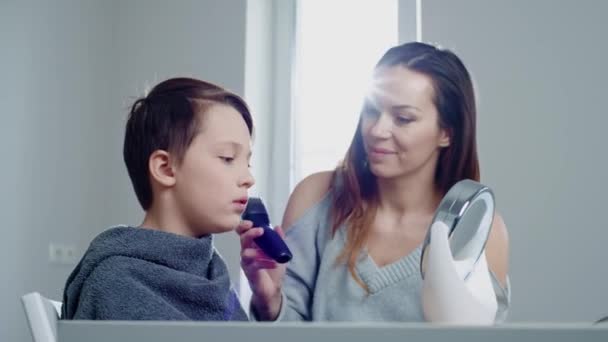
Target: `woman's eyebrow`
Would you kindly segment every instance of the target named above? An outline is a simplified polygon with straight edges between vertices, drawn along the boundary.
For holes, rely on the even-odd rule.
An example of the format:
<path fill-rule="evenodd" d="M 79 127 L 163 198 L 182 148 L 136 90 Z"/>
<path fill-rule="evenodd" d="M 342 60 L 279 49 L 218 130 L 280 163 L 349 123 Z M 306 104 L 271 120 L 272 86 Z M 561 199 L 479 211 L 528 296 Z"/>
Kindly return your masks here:
<path fill-rule="evenodd" d="M 415 106 L 403 104 L 404 105 L 395 105 L 390 108 L 394 111 L 404 110 L 408 110 L 421 111 L 420 108 L 419 108 Z"/>

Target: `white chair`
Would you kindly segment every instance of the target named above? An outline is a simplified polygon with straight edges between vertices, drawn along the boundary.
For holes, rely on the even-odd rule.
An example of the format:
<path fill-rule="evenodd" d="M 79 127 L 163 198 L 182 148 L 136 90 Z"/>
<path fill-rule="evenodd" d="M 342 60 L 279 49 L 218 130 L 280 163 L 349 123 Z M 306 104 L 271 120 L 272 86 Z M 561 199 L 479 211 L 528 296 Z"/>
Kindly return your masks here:
<path fill-rule="evenodd" d="M 34 342 L 56 342 L 57 338 L 57 322 L 60 317 L 62 303 L 48 299 L 37 292 L 33 292 L 25 295 L 21 298 L 28 321 Z"/>

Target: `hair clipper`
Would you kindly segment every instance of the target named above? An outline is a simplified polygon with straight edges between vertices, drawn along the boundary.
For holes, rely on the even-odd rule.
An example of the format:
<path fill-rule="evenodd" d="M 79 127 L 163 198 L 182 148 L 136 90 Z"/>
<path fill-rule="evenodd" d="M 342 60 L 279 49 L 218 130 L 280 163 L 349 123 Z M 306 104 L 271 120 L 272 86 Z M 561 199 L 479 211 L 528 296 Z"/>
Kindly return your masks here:
<path fill-rule="evenodd" d="M 288 247 L 278 233 L 273 228 L 271 224 L 264 204 L 261 198 L 255 197 L 249 197 L 245 210 L 241 217 L 245 220 L 249 220 L 253 222 L 253 227 L 259 227 L 264 230 L 264 234 L 254 239 L 255 243 L 270 257 L 279 263 L 288 263 L 292 258 L 292 254 Z"/>

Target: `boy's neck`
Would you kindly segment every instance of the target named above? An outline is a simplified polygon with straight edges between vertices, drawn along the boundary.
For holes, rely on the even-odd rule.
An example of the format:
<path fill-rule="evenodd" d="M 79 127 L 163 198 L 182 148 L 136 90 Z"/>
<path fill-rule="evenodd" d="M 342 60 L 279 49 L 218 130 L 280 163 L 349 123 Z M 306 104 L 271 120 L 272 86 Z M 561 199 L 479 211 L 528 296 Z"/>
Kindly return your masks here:
<path fill-rule="evenodd" d="M 140 228 L 152 229 L 162 231 L 179 235 L 191 237 L 195 237 L 193 232 L 188 229 L 186 224 L 181 220 L 173 215 L 168 214 L 164 213 L 160 213 L 161 211 L 156 208 L 152 207 L 147 211 L 143 221 L 140 226 Z"/>

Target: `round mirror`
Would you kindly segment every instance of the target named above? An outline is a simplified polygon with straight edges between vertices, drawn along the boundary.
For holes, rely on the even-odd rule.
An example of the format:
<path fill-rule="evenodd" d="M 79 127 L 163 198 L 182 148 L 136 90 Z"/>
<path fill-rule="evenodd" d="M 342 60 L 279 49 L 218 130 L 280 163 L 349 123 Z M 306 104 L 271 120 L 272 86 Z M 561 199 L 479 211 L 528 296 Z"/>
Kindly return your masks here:
<path fill-rule="evenodd" d="M 491 227 L 494 215 L 494 195 L 490 188 L 472 180 L 464 180 L 457 183 L 449 190 L 440 203 L 431 224 L 440 221 L 446 224 L 449 228 L 449 244 L 454 261 L 458 262 L 466 270 L 464 280 L 468 278 L 484 249 Z M 431 231 L 429 228 L 423 244 L 420 268 L 423 279 L 426 267 L 424 259 L 431 236 Z"/>

